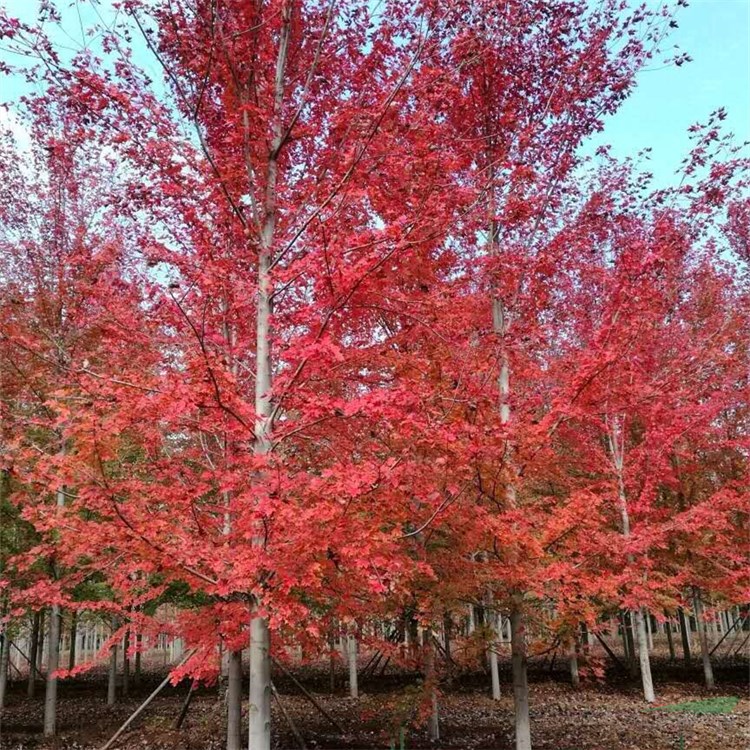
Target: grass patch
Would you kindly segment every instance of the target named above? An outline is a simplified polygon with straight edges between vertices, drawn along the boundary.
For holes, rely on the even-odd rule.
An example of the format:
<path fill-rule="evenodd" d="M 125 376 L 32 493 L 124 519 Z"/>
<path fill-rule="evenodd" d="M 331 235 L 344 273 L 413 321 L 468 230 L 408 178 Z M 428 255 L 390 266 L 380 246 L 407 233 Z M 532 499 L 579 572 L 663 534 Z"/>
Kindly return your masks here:
<path fill-rule="evenodd" d="M 722 697 L 717 697 L 671 704 L 657 707 L 657 710 L 676 712 L 683 712 L 695 714 L 726 714 L 731 713 L 739 702 L 739 698 L 732 696 L 724 696 Z"/>

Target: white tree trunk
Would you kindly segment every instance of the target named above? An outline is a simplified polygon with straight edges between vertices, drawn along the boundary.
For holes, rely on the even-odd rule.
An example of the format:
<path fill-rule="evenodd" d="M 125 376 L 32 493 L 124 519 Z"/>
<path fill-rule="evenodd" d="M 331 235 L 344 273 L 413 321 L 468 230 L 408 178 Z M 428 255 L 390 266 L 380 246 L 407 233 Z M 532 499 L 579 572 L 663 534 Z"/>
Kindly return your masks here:
<path fill-rule="evenodd" d="M 618 497 L 621 516 L 623 536 L 627 539 L 631 537 L 630 521 L 623 475 L 624 459 L 624 432 L 621 418 L 615 417 L 612 421 L 608 437 L 609 446 L 613 465 L 615 469 L 618 487 Z M 648 645 L 648 639 L 642 611 L 639 607 L 634 613 L 638 652 L 644 697 L 646 701 L 650 703 L 655 701 L 655 696 L 651 672 Z M 633 566 L 633 557 L 629 554 L 628 559 L 629 565 Z"/>
<path fill-rule="evenodd" d="M 270 664 L 270 637 L 267 619 L 260 617 L 253 617 L 250 624 L 250 677 L 248 746 L 250 750 L 270 750 L 271 722 L 271 687 Z"/>
<path fill-rule="evenodd" d="M 261 227 L 258 263 L 258 287 L 256 309 L 255 448 L 256 455 L 267 455 L 271 450 L 271 438 L 273 413 L 271 397 L 272 372 L 270 320 L 272 309 L 272 288 L 271 269 L 274 237 L 278 207 L 277 202 L 278 156 L 283 143 L 283 126 L 282 122 L 285 73 L 291 28 L 291 4 L 283 4 L 275 73 L 271 149 L 267 169 L 264 205 L 265 213 Z M 267 620 L 256 615 L 251 620 L 250 661 L 249 750 L 271 750 L 271 731 L 270 637 Z M 266 541 L 261 535 L 253 539 L 255 546 L 262 546 Z M 254 174 L 248 173 L 249 190 L 253 190 Z M 249 127 L 247 117 L 244 121 L 245 127 Z"/>
<path fill-rule="evenodd" d="M 493 610 L 494 600 L 491 588 L 487 593 L 488 609 L 488 615 L 490 626 L 490 630 L 493 637 L 489 644 L 488 655 L 491 678 L 492 694 L 493 700 L 500 700 L 501 696 L 498 663 L 498 656 L 499 640 L 497 636 L 498 630 L 498 614 Z"/>
<path fill-rule="evenodd" d="M 643 611 L 639 609 L 634 612 L 635 619 L 639 661 L 643 688 L 644 696 L 645 700 L 650 703 L 656 701 L 650 665 L 650 660 L 648 646 L 648 642 Z"/>
<path fill-rule="evenodd" d="M 578 659 L 578 642 L 575 638 L 570 656 L 570 663 L 571 683 L 574 688 L 578 688 L 580 685 L 580 679 Z"/>
<path fill-rule="evenodd" d="M 72 670 L 76 664 L 76 657 L 78 634 L 77 622 L 78 620 L 78 613 L 75 609 L 72 614 L 70 634 L 70 641 L 68 663 L 68 668 Z"/>
<path fill-rule="evenodd" d="M 226 750 L 241 750 L 242 744 L 242 732 L 241 728 L 242 714 L 242 651 L 232 651 L 227 653 L 227 691 L 226 695 L 227 703 L 227 729 Z"/>
<path fill-rule="evenodd" d="M 516 750 L 531 750 L 529 703 L 529 687 L 528 689 L 526 647 L 522 613 L 518 607 L 514 605 L 510 615 L 511 627 L 511 643 L 515 720 L 515 744 Z"/>
<path fill-rule="evenodd" d="M 473 604 L 468 604 L 468 633 L 469 635 L 473 634 L 476 628 L 474 613 L 474 608 Z"/>
<path fill-rule="evenodd" d="M 348 637 L 348 656 L 349 678 L 349 687 L 350 697 L 355 699 L 359 697 L 358 688 L 357 651 L 357 641 L 355 636 L 350 634 Z"/>
<path fill-rule="evenodd" d="M 694 594 L 695 617 L 696 619 L 701 652 L 705 681 L 707 689 L 714 689 L 715 685 L 712 667 L 710 657 L 710 653 L 705 624 L 703 616 L 703 609 L 700 592 L 695 589 Z"/>
<path fill-rule="evenodd" d="M 59 667 L 61 610 L 59 605 L 54 604 L 50 611 L 48 635 L 48 651 L 44 713 L 43 732 L 45 737 L 55 736 L 56 731 L 57 683 L 56 673 Z"/>

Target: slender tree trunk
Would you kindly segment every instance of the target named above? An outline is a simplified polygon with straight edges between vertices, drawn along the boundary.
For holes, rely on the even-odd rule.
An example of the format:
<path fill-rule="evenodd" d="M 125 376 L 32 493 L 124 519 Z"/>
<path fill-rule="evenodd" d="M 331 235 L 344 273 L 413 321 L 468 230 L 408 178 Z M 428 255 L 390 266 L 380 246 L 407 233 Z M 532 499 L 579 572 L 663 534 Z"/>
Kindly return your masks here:
<path fill-rule="evenodd" d="M 60 641 L 60 636 L 62 615 L 60 606 L 56 604 L 51 607 L 49 622 L 47 666 L 43 732 L 45 737 L 55 736 L 56 730 L 56 716 L 58 680 L 56 673 L 59 667 Z"/>
<path fill-rule="evenodd" d="M 130 661 L 129 651 L 130 647 L 130 633 L 128 628 L 125 634 L 123 642 L 123 672 L 122 693 L 125 698 L 129 695 Z"/>
<path fill-rule="evenodd" d="M 630 656 L 625 614 L 621 611 L 619 621 L 620 632 L 623 648 L 623 652 L 626 663 L 630 664 Z"/>
<path fill-rule="evenodd" d="M 491 676 L 492 696 L 493 700 L 500 700 L 501 693 L 498 664 L 498 654 L 497 652 L 499 645 L 497 634 L 498 615 L 493 608 L 493 599 L 492 592 L 488 590 L 488 615 L 490 626 L 490 631 L 493 636 L 489 644 L 488 655 Z"/>
<path fill-rule="evenodd" d="M 258 290 L 256 306 L 256 354 L 255 409 L 256 415 L 254 453 L 261 456 L 270 453 L 273 413 L 271 397 L 272 379 L 271 339 L 270 322 L 272 310 L 272 286 L 271 271 L 274 237 L 278 207 L 277 200 L 278 160 L 284 137 L 282 117 L 285 76 L 291 27 L 291 3 L 285 3 L 282 9 L 274 85 L 274 99 L 271 147 L 267 168 L 264 207 L 257 266 Z M 249 750 L 270 750 L 271 738 L 270 634 L 267 619 L 254 614 L 250 626 L 250 673 Z M 252 540 L 255 546 L 264 546 L 265 537 L 259 535 Z M 254 189 L 254 175 L 249 172 L 247 176 L 249 191 Z M 245 135 L 249 129 L 249 114 L 244 115 Z M 244 147 L 249 148 L 247 136 Z"/>
<path fill-rule="evenodd" d="M 574 639 L 570 657 L 570 661 L 571 683 L 574 688 L 578 688 L 580 685 L 580 680 L 578 659 L 579 643 L 577 635 Z"/>
<path fill-rule="evenodd" d="M 357 644 L 356 637 L 350 634 L 348 637 L 348 655 L 349 677 L 349 685 L 350 697 L 355 699 L 359 697 L 358 688 L 357 655 Z"/>
<path fill-rule="evenodd" d="M 329 657 L 329 689 L 331 694 L 335 693 L 336 685 L 336 677 L 335 662 L 336 658 L 335 653 L 335 641 L 334 624 L 332 623 L 329 629 L 328 637 Z"/>
<path fill-rule="evenodd" d="M 643 614 L 646 628 L 647 640 L 649 652 L 653 651 L 654 646 L 650 614 L 644 609 Z"/>
<path fill-rule="evenodd" d="M 511 625 L 511 647 L 514 699 L 516 750 L 531 750 L 529 703 L 525 630 L 521 605 L 522 592 L 515 591 L 510 617 Z M 493 281 L 492 296 L 492 309 L 493 331 L 498 338 L 500 351 L 500 366 L 497 383 L 501 426 L 509 429 L 511 422 L 510 387 L 510 362 L 506 339 L 511 327 L 511 316 L 499 291 Z M 491 186 L 490 199 L 488 206 L 490 252 L 495 256 L 498 252 L 498 226 L 495 216 L 494 171 L 490 171 Z M 505 499 L 510 508 L 517 508 L 517 493 L 515 469 L 511 451 L 509 460 L 511 476 L 505 487 Z"/>
<path fill-rule="evenodd" d="M 40 623 L 37 638 L 36 662 L 37 672 L 41 675 L 44 662 L 45 627 L 46 623 L 46 615 L 45 610 L 40 610 Z"/>
<path fill-rule="evenodd" d="M 648 642 L 643 610 L 635 610 L 635 615 L 636 629 L 638 641 L 638 652 L 644 697 L 647 702 L 652 703 L 656 700 L 653 684 L 648 647 Z"/>
<path fill-rule="evenodd" d="M 428 721 L 428 736 L 430 740 L 434 742 L 438 741 L 440 737 L 439 728 L 439 709 L 436 685 L 435 656 L 435 650 L 433 639 L 432 630 L 428 626 L 423 633 L 425 656 L 425 683 L 429 686 L 431 707 L 430 715 Z"/>
<path fill-rule="evenodd" d="M 624 611 L 622 616 L 624 632 L 626 640 L 626 650 L 628 669 L 631 677 L 636 677 L 638 672 L 637 659 L 634 634 L 634 617 L 632 612 Z"/>
<path fill-rule="evenodd" d="M 615 417 L 612 421 L 608 436 L 610 452 L 617 479 L 618 493 L 623 535 L 626 539 L 630 539 L 631 535 L 630 520 L 623 474 L 624 462 L 624 448 L 625 442 L 623 424 L 623 420 Z M 639 608 L 634 612 L 636 631 L 636 635 L 638 642 L 638 653 L 644 697 L 646 701 L 650 703 L 655 701 L 655 697 L 651 672 L 649 650 L 643 609 Z M 634 563 L 633 555 L 628 555 L 628 562 L 631 567 Z"/>
<path fill-rule="evenodd" d="M 71 670 L 75 667 L 76 663 L 77 627 L 78 612 L 75 609 L 72 614 L 70 634 L 70 646 L 68 664 L 68 669 Z"/>
<path fill-rule="evenodd" d="M 270 706 L 271 699 L 270 650 L 270 637 L 267 619 L 260 617 L 253 617 L 250 626 L 250 675 L 249 714 L 249 750 L 270 750 L 271 711 Z"/>
<path fill-rule="evenodd" d="M 34 613 L 30 638 L 29 655 L 29 674 L 27 690 L 27 696 L 32 699 L 35 694 L 37 659 L 37 654 L 41 624 L 41 612 Z"/>
<path fill-rule="evenodd" d="M 683 660 L 686 666 L 689 666 L 691 662 L 691 655 L 689 629 L 689 622 L 685 614 L 684 610 L 680 607 L 678 611 L 678 615 L 681 637 L 681 642 L 683 653 Z"/>
<path fill-rule="evenodd" d="M 676 658 L 673 636 L 672 629 L 672 623 L 671 619 L 667 619 L 665 623 L 665 631 L 667 638 L 668 645 L 670 657 L 670 661 L 674 662 Z"/>
<path fill-rule="evenodd" d="M 450 664 L 451 658 L 451 645 L 452 623 L 450 612 L 446 611 L 444 614 L 443 621 L 444 638 L 446 659 Z"/>
<path fill-rule="evenodd" d="M 515 744 L 516 750 L 531 750 L 529 703 L 529 687 L 528 689 L 526 646 L 522 612 L 515 604 L 510 613 L 511 631 L 511 646 L 515 717 Z"/>
<path fill-rule="evenodd" d="M 110 655 L 108 681 L 107 704 L 112 707 L 116 702 L 117 697 L 116 690 L 118 660 L 117 651 L 117 644 L 114 642 L 110 648 Z M 113 620 L 112 629 L 117 630 L 117 622 Z"/>
<path fill-rule="evenodd" d="M 11 643 L 6 631 L 0 635 L 0 716 L 4 708 L 7 689 L 8 677 L 8 668 L 10 659 Z"/>
<path fill-rule="evenodd" d="M 703 614 L 703 608 L 700 591 L 696 588 L 694 591 L 694 598 L 695 614 L 700 645 L 706 687 L 711 690 L 715 687 L 713 672 L 710 657 L 710 653 L 706 630 L 706 626 Z"/>
<path fill-rule="evenodd" d="M 227 702 L 227 729 L 226 750 L 241 750 L 242 744 L 242 651 L 228 651 L 227 658 L 228 669 L 226 698 Z"/>
<path fill-rule="evenodd" d="M 141 633 L 136 634 L 136 644 L 137 650 L 135 656 L 135 665 L 134 682 L 136 689 L 140 688 L 142 676 L 142 658 L 143 638 Z"/>

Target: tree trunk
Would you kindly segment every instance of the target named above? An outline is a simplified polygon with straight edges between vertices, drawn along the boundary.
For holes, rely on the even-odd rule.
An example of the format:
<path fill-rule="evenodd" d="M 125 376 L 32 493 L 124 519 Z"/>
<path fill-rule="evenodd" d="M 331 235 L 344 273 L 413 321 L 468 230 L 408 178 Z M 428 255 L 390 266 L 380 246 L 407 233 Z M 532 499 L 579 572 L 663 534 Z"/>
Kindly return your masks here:
<path fill-rule="evenodd" d="M 695 614 L 700 645 L 706 687 L 710 690 L 714 689 L 715 685 L 706 630 L 706 626 L 703 614 L 703 609 L 700 591 L 696 588 L 694 591 L 694 598 Z"/>
<path fill-rule="evenodd" d="M 70 646 L 68 664 L 68 669 L 71 670 L 76 666 L 76 657 L 77 625 L 78 613 L 75 609 L 72 614 L 70 634 Z"/>
<path fill-rule="evenodd" d="M 674 662 L 676 658 L 673 636 L 672 629 L 672 623 L 671 619 L 667 619 L 665 623 L 665 631 L 667 638 L 668 645 L 670 657 L 670 661 Z"/>
<path fill-rule="evenodd" d="M 580 685 L 580 680 L 578 659 L 579 643 L 578 637 L 574 637 L 573 646 L 570 657 L 570 661 L 571 683 L 574 688 L 578 688 Z"/>
<path fill-rule="evenodd" d="M 284 137 L 282 115 L 285 75 L 291 27 L 291 5 L 283 4 L 274 82 L 273 122 L 270 154 L 267 167 L 263 216 L 257 267 L 258 288 L 256 306 L 256 352 L 254 454 L 263 457 L 272 451 L 271 435 L 273 428 L 271 335 L 272 294 L 273 290 L 271 271 L 274 237 L 278 207 L 277 200 L 278 160 Z M 271 750 L 271 733 L 270 635 L 267 620 L 254 614 L 250 624 L 250 690 L 249 713 L 249 750 Z M 265 536 L 261 533 L 253 538 L 253 545 L 261 547 L 265 544 Z M 247 175 L 249 191 L 255 189 L 254 173 Z M 249 129 L 249 117 L 246 112 L 243 121 L 246 134 Z"/>
<path fill-rule="evenodd" d="M 117 644 L 115 643 L 110 648 L 110 658 L 108 680 L 107 705 L 112 706 L 116 703 L 116 692 L 117 670 L 118 661 L 117 652 Z M 116 623 L 113 623 L 113 628 L 116 628 Z"/>
<path fill-rule="evenodd" d="M 129 650 L 130 648 L 130 633 L 128 628 L 125 634 L 123 642 L 123 670 L 122 695 L 126 698 L 129 694 L 130 662 Z"/>
<path fill-rule="evenodd" d="M 349 677 L 349 690 L 351 698 L 358 698 L 358 683 L 357 660 L 357 643 L 355 635 L 348 635 L 348 655 Z"/>
<path fill-rule="evenodd" d="M 644 609 L 643 613 L 646 629 L 647 640 L 649 652 L 653 651 L 654 647 L 653 637 L 651 625 L 651 621 L 650 614 Z"/>
<path fill-rule="evenodd" d="M 630 611 L 624 611 L 622 616 L 623 620 L 623 625 L 626 642 L 626 653 L 629 673 L 632 678 L 637 676 L 636 650 L 635 645 L 633 615 Z"/>
<path fill-rule="evenodd" d="M 643 611 L 639 609 L 635 611 L 636 632 L 638 641 L 638 653 L 644 697 L 647 702 L 652 703 L 655 701 L 655 696 L 650 665 L 650 660 L 648 648 L 648 642 Z"/>
<path fill-rule="evenodd" d="M 249 750 L 270 750 L 271 708 L 270 637 L 267 619 L 260 617 L 253 617 L 250 624 L 250 687 L 248 712 L 249 716 Z"/>
<path fill-rule="evenodd" d="M 329 656 L 329 689 L 331 694 L 335 693 L 336 685 L 336 677 L 335 662 L 336 658 L 335 653 L 335 635 L 333 622 L 329 628 L 328 638 Z"/>
<path fill-rule="evenodd" d="M 425 654 L 425 666 L 424 670 L 425 682 L 430 691 L 430 695 L 431 709 L 428 721 L 428 736 L 430 741 L 434 742 L 438 741 L 440 737 L 439 728 L 439 709 L 436 685 L 435 658 L 435 650 L 431 628 L 426 628 L 423 634 Z"/>
<path fill-rule="evenodd" d="M 612 420 L 608 433 L 609 448 L 616 475 L 623 536 L 629 540 L 631 536 L 631 531 L 627 498 L 624 480 L 624 453 L 625 447 L 624 428 L 624 417 L 619 419 L 616 415 Z M 629 620 L 632 628 L 632 616 L 634 614 L 635 619 L 636 635 L 638 642 L 638 654 L 644 695 L 646 702 L 655 702 L 655 697 L 651 673 L 648 643 L 643 609 L 639 607 L 631 616 Z M 632 555 L 628 555 L 628 564 L 632 567 L 634 560 Z"/>
<path fill-rule="evenodd" d="M 686 666 L 689 666 L 691 662 L 691 655 L 689 629 L 689 622 L 686 617 L 683 608 L 678 608 L 678 615 L 681 637 L 681 642 L 683 653 L 683 659 Z"/>
<path fill-rule="evenodd" d="M 10 658 L 11 644 L 6 631 L 0 635 L 0 716 L 5 706 L 5 699 L 7 690 L 8 676 L 8 667 Z"/>
<path fill-rule="evenodd" d="M 516 750 L 531 750 L 529 703 L 529 694 L 527 674 L 527 662 L 525 636 L 522 613 L 518 607 L 514 606 L 510 613 L 511 631 L 511 644 L 515 721 L 515 742 Z"/>
<path fill-rule="evenodd" d="M 35 612 L 33 618 L 30 640 L 29 655 L 29 674 L 27 690 L 27 696 L 32 699 L 35 694 L 37 659 L 37 654 L 41 624 L 41 612 Z"/>
<path fill-rule="evenodd" d="M 134 682 L 136 689 L 140 688 L 142 673 L 142 649 L 143 643 L 142 638 L 142 634 L 138 633 L 136 637 L 136 644 L 137 650 L 135 656 L 135 665 Z"/>
<path fill-rule="evenodd" d="M 444 638 L 446 661 L 450 663 L 451 659 L 451 640 L 452 622 L 450 612 L 446 611 L 444 614 L 443 621 Z"/>
<path fill-rule="evenodd" d="M 37 638 L 36 663 L 37 673 L 41 675 L 44 661 L 45 625 L 45 610 L 40 610 L 40 621 L 39 630 Z"/>
<path fill-rule="evenodd" d="M 227 703 L 227 729 L 226 750 L 241 750 L 242 744 L 242 650 L 227 652 L 227 663 L 228 667 L 226 699 Z"/>
<path fill-rule="evenodd" d="M 490 631 L 493 637 L 490 642 L 488 652 L 488 656 L 491 678 L 492 696 L 493 700 L 500 700 L 501 696 L 498 663 L 498 655 L 499 641 L 497 634 L 498 615 L 493 608 L 493 601 L 492 592 L 488 591 L 488 615 L 490 626 Z"/>
<path fill-rule="evenodd" d="M 58 679 L 56 673 L 59 667 L 60 637 L 62 615 L 60 606 L 56 604 L 51 607 L 49 622 L 48 645 L 47 666 L 43 732 L 45 737 L 53 737 L 56 732 L 56 712 Z"/>

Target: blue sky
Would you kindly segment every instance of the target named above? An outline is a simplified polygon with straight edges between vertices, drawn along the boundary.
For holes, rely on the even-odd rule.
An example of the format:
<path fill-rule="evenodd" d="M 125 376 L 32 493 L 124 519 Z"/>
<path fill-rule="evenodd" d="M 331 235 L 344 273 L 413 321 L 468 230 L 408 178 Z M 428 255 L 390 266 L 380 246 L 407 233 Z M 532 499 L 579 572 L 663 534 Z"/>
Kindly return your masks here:
<path fill-rule="evenodd" d="M 725 125 L 742 140 L 750 140 L 750 0 L 690 0 L 690 6 L 679 10 L 678 27 L 671 35 L 668 45 L 676 45 L 694 59 L 681 67 L 663 67 L 659 59 L 640 73 L 636 90 L 617 113 L 608 120 L 604 131 L 592 145 L 611 143 L 615 156 L 622 157 L 633 154 L 646 147 L 652 147 L 650 168 L 660 186 L 669 184 L 688 148 L 687 128 L 696 121 L 705 120 L 711 112 L 721 106 L 727 107 L 728 116 Z M 5 7 L 10 14 L 30 19 L 36 11 L 37 0 L 0 0 L 0 7 Z M 65 13 L 65 27 L 72 37 L 81 38 L 77 11 L 69 8 Z M 10 86 L 4 80 L 0 94 L 0 101 L 12 98 L 22 92 L 22 82 Z M 96 20 L 89 2 L 85 0 L 79 4 L 85 25 Z M 151 60 L 144 59 L 144 66 L 155 78 L 159 78 L 158 66 Z M 101 0 L 102 15 L 107 16 L 111 0 Z M 72 41 L 61 36 L 59 41 L 73 46 Z M 657 0 L 648 0 L 651 6 Z M 59 5 L 66 6 L 67 0 Z"/>

